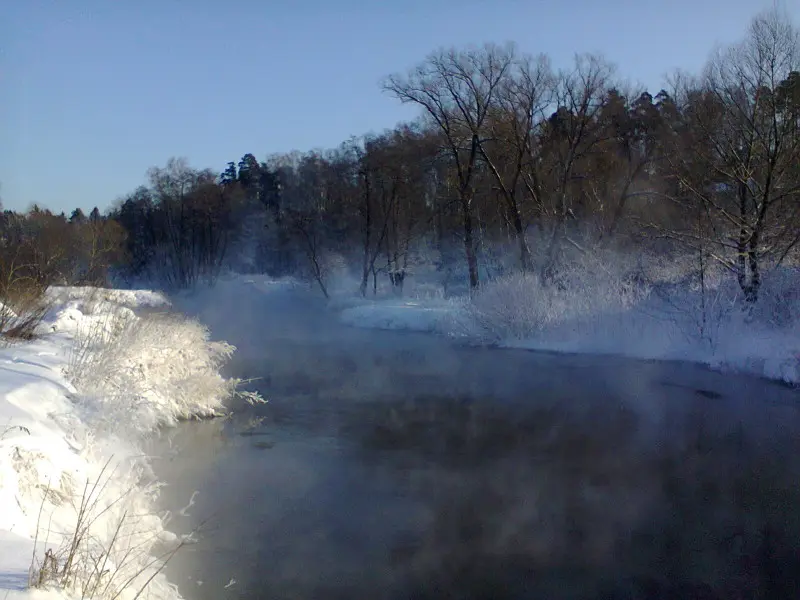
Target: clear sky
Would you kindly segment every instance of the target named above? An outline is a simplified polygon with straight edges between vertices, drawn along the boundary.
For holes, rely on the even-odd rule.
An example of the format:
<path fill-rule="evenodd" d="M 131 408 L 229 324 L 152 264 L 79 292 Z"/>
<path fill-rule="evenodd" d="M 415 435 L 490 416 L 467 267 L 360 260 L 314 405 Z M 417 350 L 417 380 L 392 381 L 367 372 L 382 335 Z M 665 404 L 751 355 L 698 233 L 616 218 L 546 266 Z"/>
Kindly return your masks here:
<path fill-rule="evenodd" d="M 617 64 L 622 75 L 656 92 L 661 88 L 664 74 L 678 67 L 698 71 L 715 45 L 740 40 L 754 14 L 773 5 L 773 0 L 239 0 L 7 0 L 0 9 L 0 197 L 6 208 L 25 209 L 35 202 L 57 211 L 99 206 L 102 210 L 144 181 L 149 166 L 163 165 L 170 156 L 186 156 L 192 166 L 219 169 L 250 151 L 262 160 L 268 153 L 336 146 L 351 135 L 379 131 L 417 114 L 380 91 L 379 80 L 386 75 L 412 67 L 437 47 L 514 40 L 523 51 L 549 53 L 556 67 L 567 65 L 575 52 L 600 52 Z M 780 0 L 797 24 L 800 0 Z"/>

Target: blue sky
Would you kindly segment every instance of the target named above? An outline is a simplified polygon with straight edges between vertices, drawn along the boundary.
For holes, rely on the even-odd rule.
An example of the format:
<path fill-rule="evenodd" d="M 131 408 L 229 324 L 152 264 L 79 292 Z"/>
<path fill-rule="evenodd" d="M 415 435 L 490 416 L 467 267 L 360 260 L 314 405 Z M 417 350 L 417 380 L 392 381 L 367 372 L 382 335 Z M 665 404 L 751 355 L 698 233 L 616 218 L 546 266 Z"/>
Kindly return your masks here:
<path fill-rule="evenodd" d="M 57 211 L 98 206 L 103 209 L 144 181 L 149 166 L 163 165 L 170 156 L 186 156 L 192 166 L 219 169 L 250 151 L 262 160 L 268 153 L 336 146 L 351 135 L 379 131 L 417 114 L 380 91 L 379 82 L 383 76 L 412 67 L 437 47 L 514 40 L 525 52 L 550 54 L 556 67 L 568 65 L 575 52 L 601 52 L 619 67 L 620 74 L 657 92 L 665 74 L 678 67 L 698 71 L 715 45 L 740 40 L 754 14 L 773 5 L 773 0 L 402 0 L 237 0 L 26 0 L 6 3 L 0 15 L 0 197 L 6 208 L 25 209 L 35 202 Z M 785 0 L 796 24 L 800 15 L 800 2 Z"/>

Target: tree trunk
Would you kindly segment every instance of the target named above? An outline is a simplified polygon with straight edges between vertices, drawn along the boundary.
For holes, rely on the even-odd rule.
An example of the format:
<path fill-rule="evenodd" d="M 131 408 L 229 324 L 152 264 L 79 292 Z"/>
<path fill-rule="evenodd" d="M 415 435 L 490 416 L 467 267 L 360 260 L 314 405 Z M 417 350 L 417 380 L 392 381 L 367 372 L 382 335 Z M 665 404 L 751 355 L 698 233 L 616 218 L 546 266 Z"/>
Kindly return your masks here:
<path fill-rule="evenodd" d="M 757 248 L 758 242 L 758 237 L 755 232 L 751 237 L 749 245 L 748 258 L 750 273 L 750 282 L 747 290 L 745 294 L 745 299 L 751 304 L 757 303 L 761 282 L 761 277 L 759 265 L 759 260 Z"/>
<path fill-rule="evenodd" d="M 740 182 L 738 191 L 739 197 L 739 213 L 742 224 L 739 228 L 737 243 L 737 280 L 748 305 L 752 305 L 757 301 L 760 282 L 760 276 L 757 251 L 758 237 L 755 232 L 751 232 L 748 227 L 744 224 L 747 217 L 748 187 L 744 182 Z"/>
<path fill-rule="evenodd" d="M 474 290 L 479 287 L 479 277 L 477 257 L 475 247 L 473 227 L 473 220 L 471 212 L 471 205 L 470 200 L 462 197 L 462 213 L 464 233 L 464 245 L 469 274 L 470 289 Z"/>
<path fill-rule="evenodd" d="M 372 217 L 370 192 L 371 192 L 369 176 L 365 171 L 363 178 L 365 188 L 363 200 L 364 204 L 363 246 L 363 254 L 362 275 L 360 287 L 361 296 L 365 298 L 368 285 L 370 266 L 370 253 L 371 239 Z"/>
<path fill-rule="evenodd" d="M 365 255 L 364 260 L 361 282 L 359 290 L 362 297 L 366 297 L 370 271 L 368 258 Z"/>
<path fill-rule="evenodd" d="M 518 207 L 515 206 L 512 210 L 512 221 L 519 245 L 520 259 L 520 265 L 523 272 L 529 271 L 531 264 L 530 250 L 528 246 L 523 225 L 521 216 Z"/>

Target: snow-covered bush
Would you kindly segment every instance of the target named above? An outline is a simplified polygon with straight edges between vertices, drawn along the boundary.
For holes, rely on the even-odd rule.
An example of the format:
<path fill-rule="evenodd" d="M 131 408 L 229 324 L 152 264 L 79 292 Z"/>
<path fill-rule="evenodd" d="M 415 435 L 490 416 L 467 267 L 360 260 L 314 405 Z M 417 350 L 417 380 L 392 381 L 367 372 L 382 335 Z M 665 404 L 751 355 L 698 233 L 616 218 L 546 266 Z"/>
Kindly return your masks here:
<path fill-rule="evenodd" d="M 736 311 L 741 301 L 741 293 L 729 271 L 713 260 L 700 261 L 697 255 L 690 253 L 676 253 L 666 256 L 648 256 L 644 270 L 651 287 L 651 297 L 644 311 L 656 322 L 672 328 L 675 335 L 684 338 L 687 343 L 701 346 L 703 351 L 714 351 L 719 341 L 722 330 Z"/>
<path fill-rule="evenodd" d="M 753 310 L 753 318 L 758 322 L 766 326 L 777 328 L 791 328 L 800 327 L 800 268 L 783 268 L 771 272 L 764 276 L 759 293 L 759 300 Z"/>
<path fill-rule="evenodd" d="M 487 282 L 472 298 L 471 309 L 474 317 L 487 332 L 498 338 L 529 338 L 546 328 L 570 322 L 584 321 L 600 315 L 629 310 L 647 295 L 649 289 L 643 282 L 636 280 L 628 270 L 619 269 L 612 271 L 606 263 L 589 258 L 561 269 L 545 282 L 538 273 L 515 273 Z"/>
<path fill-rule="evenodd" d="M 39 325 L 48 312 L 49 304 L 40 287 L 33 285 L 20 285 L 20 281 L 9 285 L 0 285 L 0 337 L 6 340 L 19 339 L 27 340 L 33 338 Z"/>
<path fill-rule="evenodd" d="M 153 308 L 164 309 L 170 307 L 170 302 L 162 293 L 144 289 L 131 290 L 100 288 L 87 286 L 52 286 L 46 291 L 46 296 L 52 304 L 61 307 L 68 305 L 77 308 L 87 315 L 93 315 L 98 310 L 103 310 L 104 304 L 107 309 L 109 304 L 125 307 L 131 309 L 149 309 Z"/>
<path fill-rule="evenodd" d="M 186 418 L 220 415 L 224 408 L 223 403 L 235 393 L 238 381 L 222 378 L 218 369 L 233 353 L 234 347 L 223 342 L 210 342 L 208 330 L 198 322 L 176 314 L 152 313 L 139 317 L 122 305 L 101 311 L 78 328 L 66 375 L 79 392 L 86 409 L 101 415 L 106 428 L 114 429 L 122 424 L 129 427 L 133 422 L 144 433 Z"/>

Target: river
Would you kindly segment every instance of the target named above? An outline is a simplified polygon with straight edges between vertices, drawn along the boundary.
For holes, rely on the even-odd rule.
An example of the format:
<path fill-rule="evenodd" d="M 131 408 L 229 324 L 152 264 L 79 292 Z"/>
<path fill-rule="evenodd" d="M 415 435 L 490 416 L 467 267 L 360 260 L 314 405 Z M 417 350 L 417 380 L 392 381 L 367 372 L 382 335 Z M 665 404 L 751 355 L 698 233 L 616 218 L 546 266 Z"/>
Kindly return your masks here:
<path fill-rule="evenodd" d="M 186 308 L 210 325 L 214 335 L 239 346 L 231 374 L 261 378 L 250 385 L 270 400 L 265 406 L 239 408 L 230 419 L 187 423 L 166 433 L 152 448 L 157 475 L 168 483 L 161 502 L 171 513 L 170 529 L 183 532 L 199 527 L 198 542 L 181 550 L 167 570 L 188 600 L 279 598 L 546 598 L 551 599 L 800 598 L 800 415 L 797 391 L 761 379 L 713 372 L 692 364 L 471 347 L 431 335 L 342 327 L 310 294 L 277 286 L 272 292 L 242 285 L 219 288 L 213 301 Z"/>

